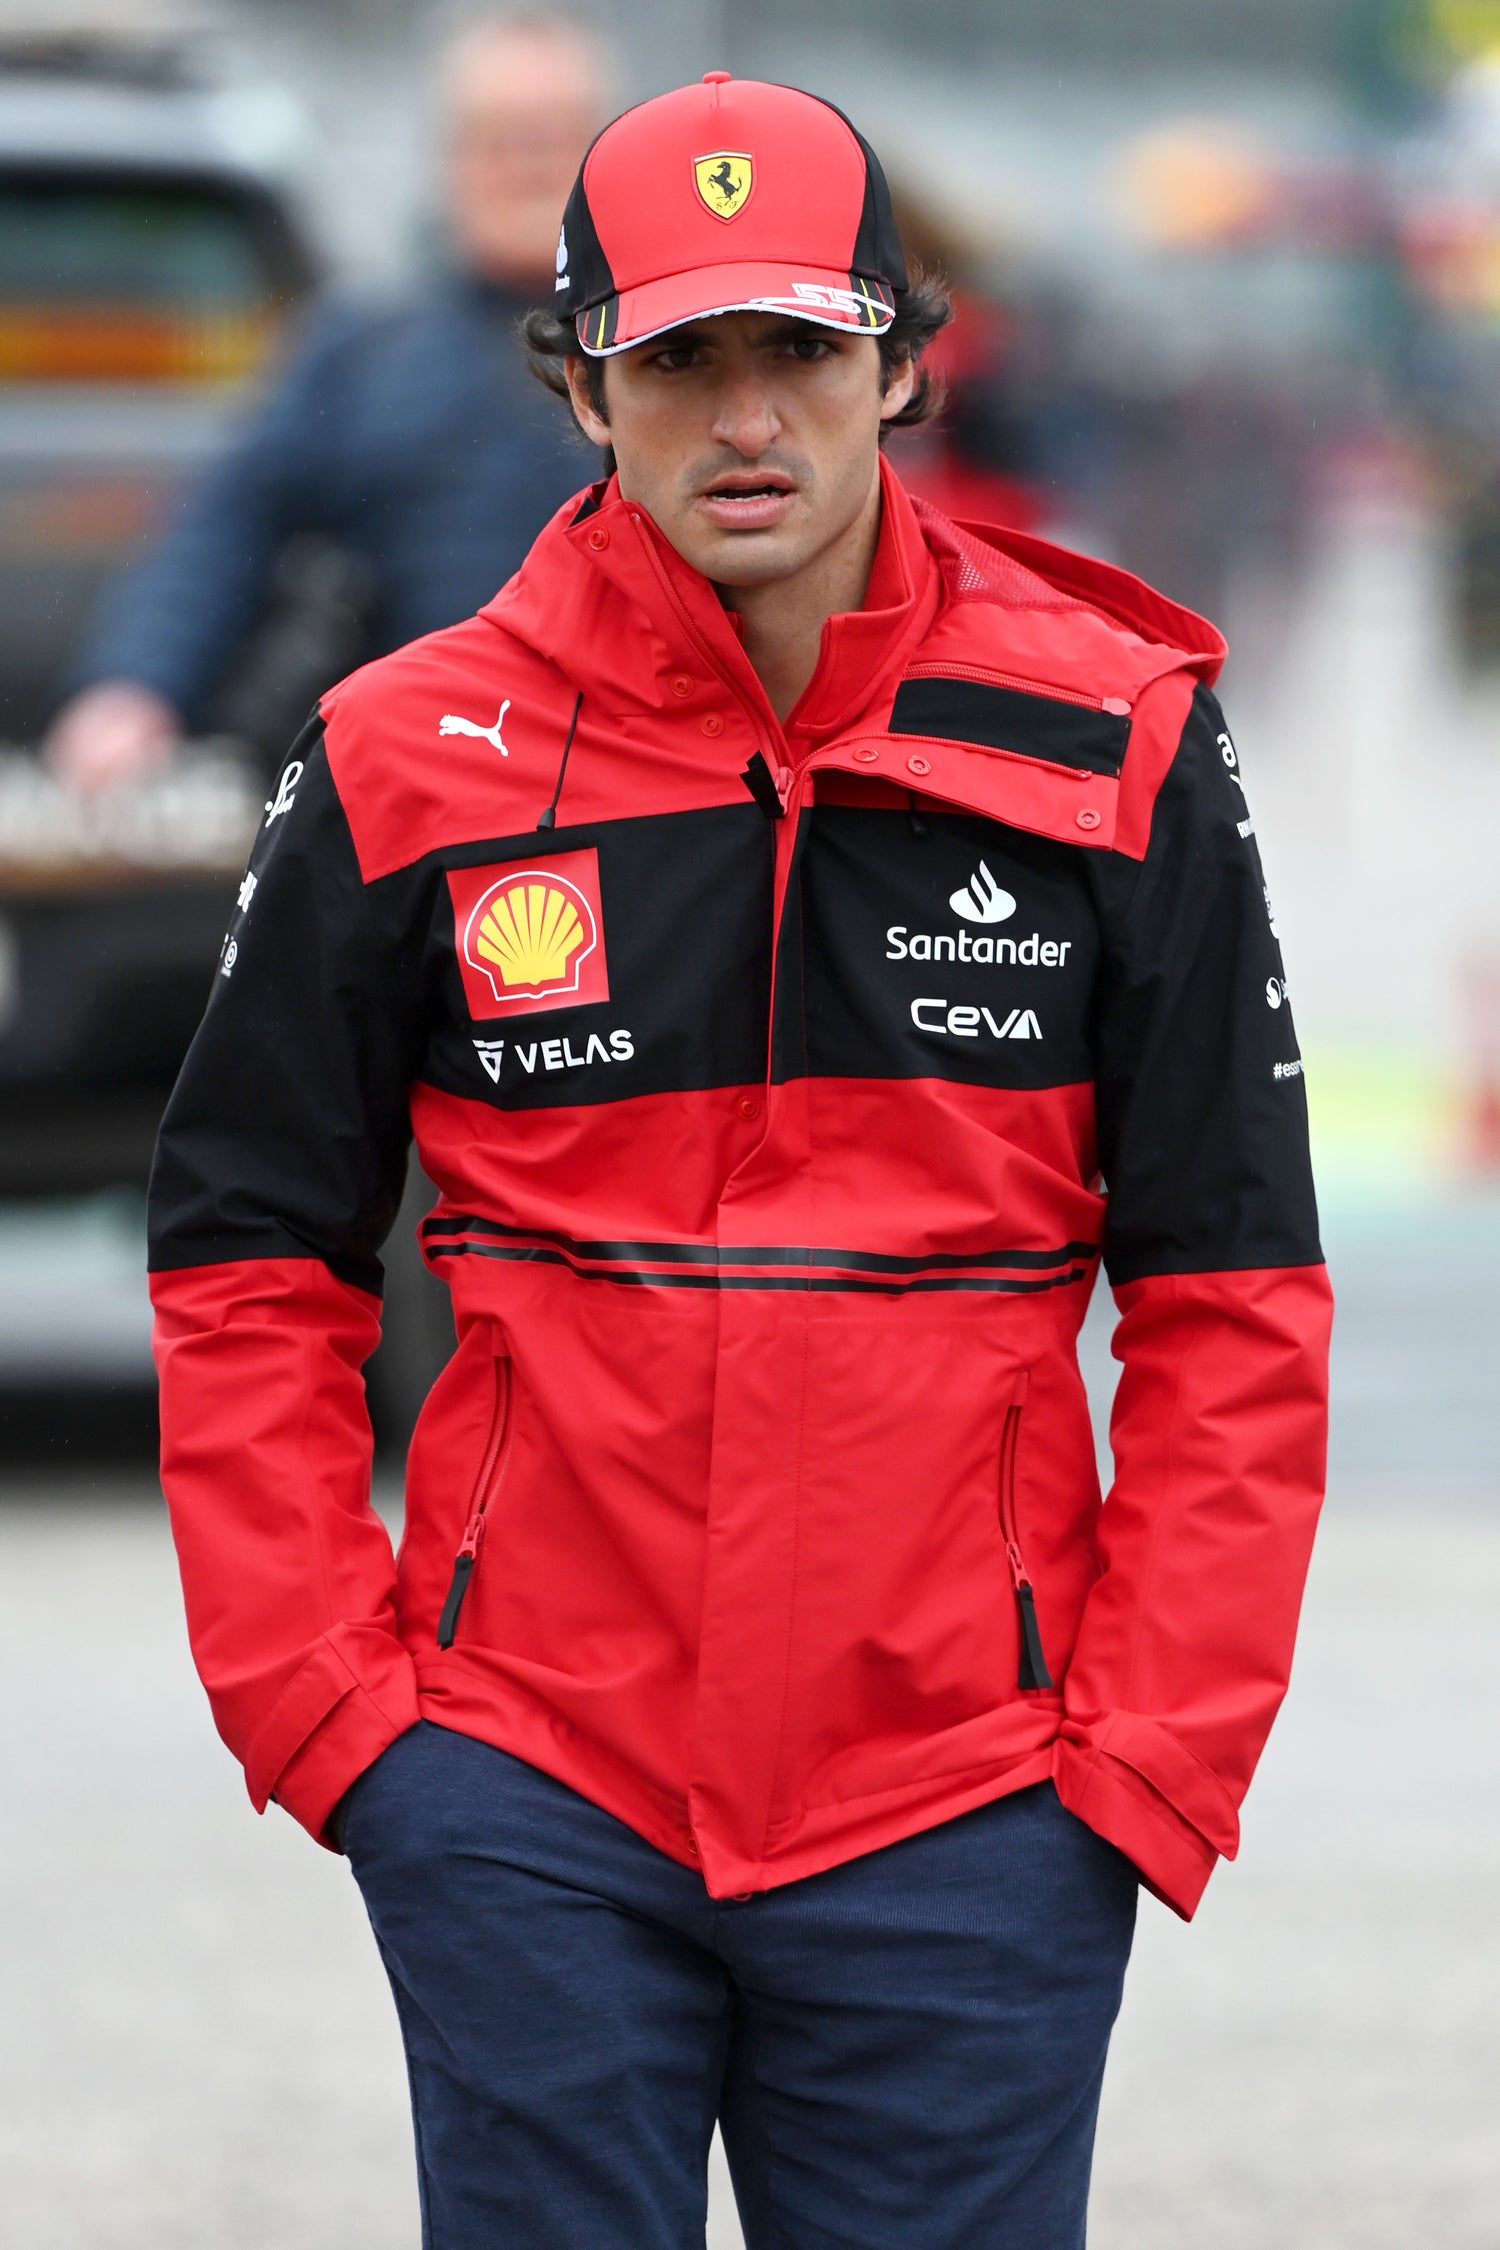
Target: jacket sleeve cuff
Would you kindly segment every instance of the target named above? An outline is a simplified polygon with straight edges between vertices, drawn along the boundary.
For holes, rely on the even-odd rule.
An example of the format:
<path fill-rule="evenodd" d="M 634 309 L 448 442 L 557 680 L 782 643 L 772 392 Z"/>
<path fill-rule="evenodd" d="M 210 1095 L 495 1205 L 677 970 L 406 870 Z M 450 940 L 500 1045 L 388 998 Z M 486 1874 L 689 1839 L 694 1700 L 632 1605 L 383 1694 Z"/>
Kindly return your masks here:
<path fill-rule="evenodd" d="M 1233 1802 L 1217 1776 L 1160 1724 L 1134 1713 L 1119 1712 L 1087 1727 L 1069 1720 L 1053 1749 L 1053 1781 L 1064 1805 L 1134 1862 L 1146 1887 L 1186 1921 L 1191 1919 L 1219 1857 L 1234 1857 L 1238 1847 L 1238 1821 Z"/>
<path fill-rule="evenodd" d="M 329 1815 L 356 1778 L 397 1738 L 421 1718 L 415 1673 L 410 1657 L 392 1635 L 368 1628 L 340 1627 L 320 1642 L 274 1702 L 251 1739 L 245 1754 L 246 1785 L 257 1812 L 273 1799 L 328 1849 L 338 1848 L 323 1834 Z"/>

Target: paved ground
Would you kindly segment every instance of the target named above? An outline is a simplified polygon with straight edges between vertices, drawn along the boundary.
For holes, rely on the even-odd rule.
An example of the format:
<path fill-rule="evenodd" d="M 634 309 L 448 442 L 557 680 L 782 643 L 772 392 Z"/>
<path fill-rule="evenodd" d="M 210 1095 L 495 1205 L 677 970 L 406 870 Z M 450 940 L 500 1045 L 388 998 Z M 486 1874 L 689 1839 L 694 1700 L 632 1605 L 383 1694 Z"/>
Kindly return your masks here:
<path fill-rule="evenodd" d="M 147 1492 L 101 1489 L 26 1493 L 0 1515 L 0 1583 L 6 1588 L 0 1695 L 9 1716 L 0 1763 L 8 1842 L 0 1868 L 0 2235 L 18 2250 L 414 2250 L 416 2235 L 401 2061 L 391 2012 L 346 1871 L 276 1813 L 257 1823 L 210 1729 L 187 1665 L 163 1520 Z M 1336 1500 L 1315 1570 L 1298 1681 L 1253 1795 L 1243 1860 L 1218 1875 L 1192 1931 L 1147 1901 L 1100 2137 L 1093 2250 L 1493 2250 L 1500 2237 L 1500 1954 L 1493 1937 L 1500 1878 L 1500 1678 L 1490 1653 L 1500 1593 L 1500 1513 L 1477 1491 L 1445 1508 L 1386 1492 L 1379 1506 Z M 710 2250 L 739 2242 L 726 2198 L 715 2196 Z"/>

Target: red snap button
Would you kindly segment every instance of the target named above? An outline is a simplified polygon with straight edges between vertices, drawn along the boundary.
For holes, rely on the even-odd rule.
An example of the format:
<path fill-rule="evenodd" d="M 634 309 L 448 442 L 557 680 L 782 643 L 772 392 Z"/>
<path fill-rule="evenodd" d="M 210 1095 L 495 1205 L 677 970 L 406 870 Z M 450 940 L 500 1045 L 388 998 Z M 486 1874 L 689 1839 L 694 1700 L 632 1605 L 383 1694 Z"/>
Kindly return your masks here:
<path fill-rule="evenodd" d="M 931 770 L 930 760 L 918 755 L 914 755 L 907 760 L 908 768 L 912 773 L 923 776 L 929 774 Z"/>
<path fill-rule="evenodd" d="M 609 531 L 603 527 L 595 526 L 589 530 L 586 536 L 588 546 L 597 551 L 601 551 L 609 546 Z"/>
<path fill-rule="evenodd" d="M 670 682 L 671 693 L 678 698 L 689 698 L 694 692 L 695 682 L 690 675 L 680 673 L 673 676 Z"/>
<path fill-rule="evenodd" d="M 719 713 L 710 712 L 701 719 L 701 730 L 705 736 L 716 737 L 723 733 L 725 721 Z"/>
<path fill-rule="evenodd" d="M 747 1122 L 758 1118 L 761 1112 L 761 1102 L 751 1095 L 744 1095 L 738 1099 L 735 1106 L 739 1116 Z"/>
<path fill-rule="evenodd" d="M 686 1847 L 690 1856 L 696 1860 L 700 1857 L 699 1847 L 695 1838 L 690 1832 L 686 1839 Z"/>
<path fill-rule="evenodd" d="M 854 748 L 851 754 L 855 762 L 868 763 L 875 762 L 880 754 L 877 748 L 868 746 Z"/>
<path fill-rule="evenodd" d="M 1075 817 L 1076 823 L 1081 829 L 1088 830 L 1096 829 L 1101 824 L 1101 816 L 1099 812 L 1091 808 L 1086 807 L 1079 810 Z"/>
<path fill-rule="evenodd" d="M 1105 697 L 1102 701 L 1102 711 L 1110 715 L 1121 716 L 1128 716 L 1131 708 L 1129 702 L 1122 698 L 1116 697 Z"/>

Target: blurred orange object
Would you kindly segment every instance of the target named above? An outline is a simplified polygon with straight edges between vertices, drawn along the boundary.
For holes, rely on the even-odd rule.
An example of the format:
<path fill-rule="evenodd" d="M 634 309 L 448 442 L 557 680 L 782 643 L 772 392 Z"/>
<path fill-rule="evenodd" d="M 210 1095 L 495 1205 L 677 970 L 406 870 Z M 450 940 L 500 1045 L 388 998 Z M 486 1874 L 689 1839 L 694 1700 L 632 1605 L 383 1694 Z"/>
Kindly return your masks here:
<path fill-rule="evenodd" d="M 1467 1168 L 1485 1179 L 1500 1178 L 1500 956 L 1493 955 L 1470 962 L 1464 976 L 1466 1013 L 1471 1035 L 1470 1066 L 1466 1074 L 1463 1155 Z"/>
<path fill-rule="evenodd" d="M 265 357 L 275 326 L 268 310 L 244 313 L 191 312 L 126 305 L 0 303 L 0 382 L 233 381 L 253 372 Z"/>
<path fill-rule="evenodd" d="M 1182 249 L 1226 246 L 1260 236 L 1275 217 L 1280 200 L 1277 173 L 1271 153 L 1233 121 L 1219 118 L 1183 119 L 1140 136 L 1127 150 L 1120 169 L 1121 210 L 1137 233 L 1160 246 Z"/>

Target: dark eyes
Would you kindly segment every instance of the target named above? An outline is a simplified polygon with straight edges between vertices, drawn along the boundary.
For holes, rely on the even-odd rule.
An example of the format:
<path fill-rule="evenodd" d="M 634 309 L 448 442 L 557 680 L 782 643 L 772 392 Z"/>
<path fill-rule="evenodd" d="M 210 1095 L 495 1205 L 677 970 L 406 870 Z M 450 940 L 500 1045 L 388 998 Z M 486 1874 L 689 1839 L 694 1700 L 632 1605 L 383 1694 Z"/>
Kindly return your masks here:
<path fill-rule="evenodd" d="M 802 364 L 813 364 L 836 355 L 838 347 L 834 339 L 812 335 L 797 335 L 787 338 L 776 347 L 778 353 Z M 681 372 L 705 363 L 705 355 L 701 347 L 694 345 L 684 345 L 676 347 L 666 347 L 652 355 L 649 364 L 669 373 Z"/>

